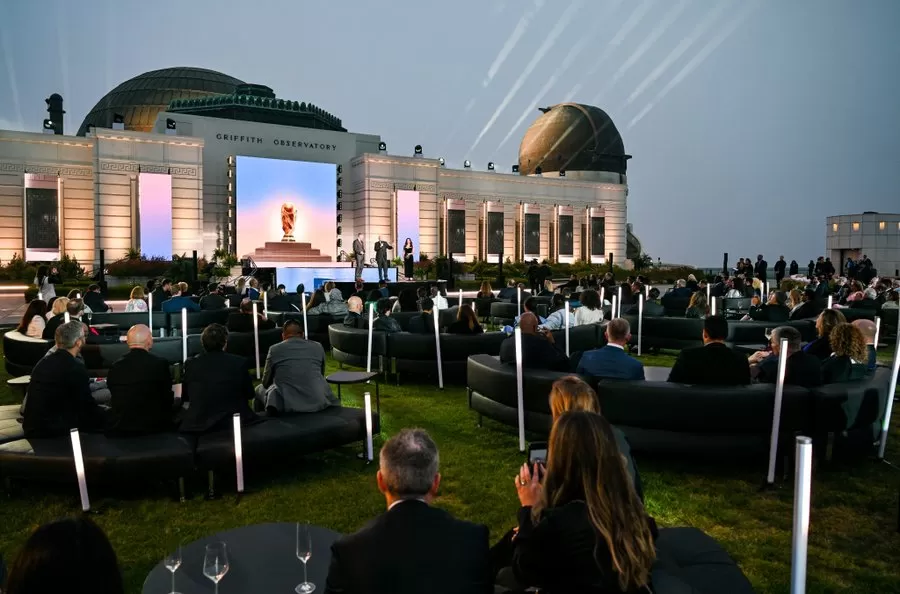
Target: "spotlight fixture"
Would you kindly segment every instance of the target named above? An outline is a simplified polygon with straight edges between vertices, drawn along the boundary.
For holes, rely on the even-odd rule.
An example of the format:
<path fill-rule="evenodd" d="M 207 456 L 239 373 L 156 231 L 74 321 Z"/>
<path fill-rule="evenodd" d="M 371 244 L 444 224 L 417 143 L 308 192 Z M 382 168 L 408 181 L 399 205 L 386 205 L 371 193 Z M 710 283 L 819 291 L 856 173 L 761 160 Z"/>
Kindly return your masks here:
<path fill-rule="evenodd" d="M 340 199 L 342 198 L 342 191 L 343 190 L 339 189 L 337 191 L 337 198 Z"/>
<path fill-rule="evenodd" d="M 342 185 L 342 178 L 340 177 L 339 176 L 336 180 L 336 185 L 339 187 L 343 186 Z"/>
<path fill-rule="evenodd" d="M 339 238 L 337 240 L 337 246 L 338 248 L 342 247 L 342 240 L 343 239 Z"/>
<path fill-rule="evenodd" d="M 539 166 L 535 168 L 534 173 L 537 175 L 541 175 L 542 173 L 542 168 Z"/>
<path fill-rule="evenodd" d="M 342 228 L 341 226 L 337 226 L 336 230 L 338 235 L 340 235 L 342 232 Z"/>
<path fill-rule="evenodd" d="M 337 223 L 340 224 L 342 223 L 342 214 L 338 214 L 337 217 Z"/>
<path fill-rule="evenodd" d="M 386 143 L 384 142 L 379 142 L 378 149 L 381 152 L 386 152 L 387 148 Z"/>
<path fill-rule="evenodd" d="M 124 116 L 116 112 L 113 116 L 112 129 L 119 130 L 124 130 L 125 126 L 124 125 Z"/>
<path fill-rule="evenodd" d="M 564 169 L 560 169 L 562 170 L 559 170 L 559 177 L 564 177 L 566 176 L 566 172 Z"/>
<path fill-rule="evenodd" d="M 414 148 L 414 155 L 422 155 L 423 151 L 422 146 L 417 144 Z"/>
<path fill-rule="evenodd" d="M 487 170 L 489 171 L 493 171 L 495 170 L 495 166 L 494 162 L 489 162 L 487 166 Z"/>
<path fill-rule="evenodd" d="M 53 122 L 49 119 L 44 119 L 43 122 L 43 128 L 46 130 L 52 130 L 53 128 Z"/>
<path fill-rule="evenodd" d="M 336 208 L 339 212 L 340 211 L 342 210 L 342 202 L 338 201 L 340 202 L 337 202 Z"/>
<path fill-rule="evenodd" d="M 469 160 L 465 160 L 463 166 L 464 164 L 464 168 L 469 168 L 471 167 L 471 163 Z"/>
<path fill-rule="evenodd" d="M 441 167 L 444 167 L 445 165 L 445 159 L 442 157 L 439 158 L 439 163 Z"/>
<path fill-rule="evenodd" d="M 336 170 L 337 175 L 341 175 L 342 173 L 342 165 L 340 164 L 338 164 Z"/>
<path fill-rule="evenodd" d="M 513 166 L 512 164 L 512 173 L 519 173 L 519 166 L 518 164 L 514 164 Z"/>
<path fill-rule="evenodd" d="M 171 130 L 175 130 L 176 128 L 176 122 L 174 119 L 168 118 L 166 120 L 166 129 Z"/>

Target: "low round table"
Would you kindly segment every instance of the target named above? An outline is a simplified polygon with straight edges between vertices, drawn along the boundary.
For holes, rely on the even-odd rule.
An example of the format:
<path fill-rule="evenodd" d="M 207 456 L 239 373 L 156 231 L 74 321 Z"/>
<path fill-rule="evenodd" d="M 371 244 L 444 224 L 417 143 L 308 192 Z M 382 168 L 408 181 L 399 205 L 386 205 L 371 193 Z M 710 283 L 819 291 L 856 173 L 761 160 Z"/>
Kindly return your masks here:
<path fill-rule="evenodd" d="M 339 402 L 342 399 L 341 386 L 365 383 L 374 379 L 375 386 L 376 404 L 376 413 L 380 416 L 380 402 L 379 385 L 377 379 L 378 373 L 374 372 L 358 371 L 346 371 L 342 370 L 331 374 L 326 377 L 326 381 L 330 384 L 337 385 Z"/>
<path fill-rule="evenodd" d="M 229 570 L 219 583 L 219 594 L 239 593 L 294 592 L 294 588 L 303 581 L 303 566 L 296 556 L 296 523 L 268 523 L 242 527 L 218 533 L 182 546 L 182 563 L 175 576 L 175 590 L 181 594 L 208 594 L 214 591 L 214 583 L 202 574 L 206 545 L 221 541 L 227 544 Z M 341 535 L 327 528 L 311 525 L 309 529 L 312 539 L 312 554 L 308 564 L 308 580 L 316 586 L 316 592 L 323 592 L 330 562 L 331 546 Z M 142 594 L 169 594 L 171 590 L 171 575 L 162 560 L 147 576 L 142 589 Z"/>

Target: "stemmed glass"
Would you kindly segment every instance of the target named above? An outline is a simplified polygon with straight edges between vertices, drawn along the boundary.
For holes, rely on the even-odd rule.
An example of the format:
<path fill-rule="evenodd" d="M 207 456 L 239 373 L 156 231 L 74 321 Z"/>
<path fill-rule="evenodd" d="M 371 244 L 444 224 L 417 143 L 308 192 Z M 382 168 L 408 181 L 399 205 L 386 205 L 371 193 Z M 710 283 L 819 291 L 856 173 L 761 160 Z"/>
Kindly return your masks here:
<path fill-rule="evenodd" d="M 229 566 L 226 543 L 222 542 L 218 542 L 206 546 L 206 551 L 204 561 L 204 567 L 203 571 L 205 576 L 215 583 L 215 593 L 218 594 L 218 584 L 228 571 Z"/>
<path fill-rule="evenodd" d="M 307 572 L 307 563 L 311 556 L 311 536 L 308 523 L 303 524 L 297 523 L 296 528 L 296 557 L 303 563 L 304 571 L 304 581 L 294 589 L 299 594 L 310 594 L 316 589 L 315 584 L 309 582 Z"/>
<path fill-rule="evenodd" d="M 767 342 L 766 348 L 769 348 L 771 345 L 771 340 L 773 332 L 773 328 L 765 328 L 765 331 L 764 331 Z"/>
<path fill-rule="evenodd" d="M 175 590 L 175 574 L 181 565 L 182 563 L 182 552 L 181 547 L 179 544 L 175 551 L 167 555 L 164 561 L 165 567 L 172 573 L 172 581 L 171 594 L 178 594 Z"/>

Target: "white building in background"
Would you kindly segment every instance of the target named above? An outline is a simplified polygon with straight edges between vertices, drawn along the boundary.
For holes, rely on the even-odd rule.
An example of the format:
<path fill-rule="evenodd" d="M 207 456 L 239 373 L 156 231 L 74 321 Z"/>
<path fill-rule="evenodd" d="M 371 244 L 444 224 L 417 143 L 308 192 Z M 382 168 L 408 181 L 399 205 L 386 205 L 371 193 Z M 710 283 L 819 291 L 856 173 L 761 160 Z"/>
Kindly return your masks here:
<path fill-rule="evenodd" d="M 865 255 L 872 261 L 879 275 L 900 277 L 900 214 L 887 214 L 872 212 L 834 216 L 826 218 L 826 251 L 837 269 L 844 273 L 844 265 L 848 258 L 857 259 Z"/>

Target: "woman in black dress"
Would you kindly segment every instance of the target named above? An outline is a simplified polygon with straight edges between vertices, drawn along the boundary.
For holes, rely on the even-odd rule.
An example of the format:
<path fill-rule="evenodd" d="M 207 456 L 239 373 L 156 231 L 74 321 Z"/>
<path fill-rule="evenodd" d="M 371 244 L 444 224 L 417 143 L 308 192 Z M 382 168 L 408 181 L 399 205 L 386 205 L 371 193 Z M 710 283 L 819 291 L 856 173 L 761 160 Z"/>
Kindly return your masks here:
<path fill-rule="evenodd" d="M 403 249 L 404 261 L 404 276 L 409 280 L 413 278 L 413 268 L 414 264 L 413 251 L 413 244 L 411 238 L 407 237 L 405 241 Z"/>

